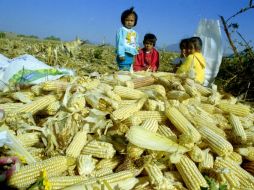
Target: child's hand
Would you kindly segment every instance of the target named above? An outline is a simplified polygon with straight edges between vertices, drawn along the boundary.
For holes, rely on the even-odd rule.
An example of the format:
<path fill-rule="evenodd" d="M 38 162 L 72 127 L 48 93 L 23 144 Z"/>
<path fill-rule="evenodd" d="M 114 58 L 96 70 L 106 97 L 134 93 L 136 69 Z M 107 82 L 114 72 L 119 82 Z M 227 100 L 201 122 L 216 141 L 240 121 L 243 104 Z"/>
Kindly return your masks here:
<path fill-rule="evenodd" d="M 125 57 L 119 57 L 120 62 L 121 61 L 124 61 L 125 59 Z"/>

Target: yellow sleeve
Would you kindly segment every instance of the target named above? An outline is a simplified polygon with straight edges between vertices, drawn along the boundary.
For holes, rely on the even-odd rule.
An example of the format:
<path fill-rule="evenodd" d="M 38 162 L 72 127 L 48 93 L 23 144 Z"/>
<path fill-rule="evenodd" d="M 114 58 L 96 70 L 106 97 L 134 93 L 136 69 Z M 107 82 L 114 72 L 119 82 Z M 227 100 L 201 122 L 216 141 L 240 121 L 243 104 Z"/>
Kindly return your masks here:
<path fill-rule="evenodd" d="M 189 55 L 181 65 L 178 69 L 176 73 L 178 74 L 185 73 L 189 73 L 189 69 L 190 70 L 193 59 L 193 55 Z"/>

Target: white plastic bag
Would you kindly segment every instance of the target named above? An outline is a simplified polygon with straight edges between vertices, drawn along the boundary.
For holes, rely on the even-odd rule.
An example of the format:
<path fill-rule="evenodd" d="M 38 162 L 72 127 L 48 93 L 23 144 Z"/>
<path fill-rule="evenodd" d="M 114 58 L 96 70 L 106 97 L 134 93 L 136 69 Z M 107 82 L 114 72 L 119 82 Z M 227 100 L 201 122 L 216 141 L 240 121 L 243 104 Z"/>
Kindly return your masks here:
<path fill-rule="evenodd" d="M 21 56 L 20 56 L 13 59 L 9 60 L 9 64 L 5 71 L 4 71 L 2 79 L 0 83 L 0 90 L 2 90 L 9 85 L 11 86 L 14 85 L 19 84 L 23 85 L 36 84 L 50 80 L 55 80 L 65 75 L 74 75 L 74 72 L 72 70 L 64 69 L 60 69 L 49 66 L 46 64 L 40 61 L 31 55 L 26 54 Z"/>
<path fill-rule="evenodd" d="M 204 86 L 210 86 L 213 82 L 219 71 L 220 65 L 222 60 L 223 52 L 222 38 L 221 35 L 220 24 L 219 20 L 215 20 L 201 19 L 198 26 L 195 36 L 197 36 L 201 38 L 203 43 L 202 49 L 202 53 L 206 61 L 206 65 L 205 76 Z"/>
<path fill-rule="evenodd" d="M 10 60 L 6 57 L 4 55 L 0 54 L 0 82 L 2 80 L 4 73 L 9 64 L 9 62 Z"/>

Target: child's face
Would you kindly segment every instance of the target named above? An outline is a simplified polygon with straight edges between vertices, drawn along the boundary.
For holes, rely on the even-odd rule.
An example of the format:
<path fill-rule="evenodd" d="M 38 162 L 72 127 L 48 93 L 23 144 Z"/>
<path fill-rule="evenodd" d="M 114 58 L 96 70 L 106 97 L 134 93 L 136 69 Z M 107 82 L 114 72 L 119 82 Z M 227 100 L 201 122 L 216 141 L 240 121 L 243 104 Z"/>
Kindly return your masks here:
<path fill-rule="evenodd" d="M 149 41 L 145 41 L 144 43 L 144 47 L 146 51 L 151 51 L 153 47 L 153 43 Z"/>
<path fill-rule="evenodd" d="M 128 15 L 125 19 L 125 23 L 124 21 L 125 24 L 125 27 L 129 29 L 130 29 L 134 26 L 135 22 L 135 15 L 133 14 Z"/>
<path fill-rule="evenodd" d="M 181 51 L 181 57 L 187 57 L 188 53 L 187 55 L 187 49 L 186 48 L 182 48 Z"/>
<path fill-rule="evenodd" d="M 188 56 L 190 54 L 193 54 L 195 52 L 195 48 L 194 45 L 190 44 L 191 45 L 188 45 L 187 52 Z"/>

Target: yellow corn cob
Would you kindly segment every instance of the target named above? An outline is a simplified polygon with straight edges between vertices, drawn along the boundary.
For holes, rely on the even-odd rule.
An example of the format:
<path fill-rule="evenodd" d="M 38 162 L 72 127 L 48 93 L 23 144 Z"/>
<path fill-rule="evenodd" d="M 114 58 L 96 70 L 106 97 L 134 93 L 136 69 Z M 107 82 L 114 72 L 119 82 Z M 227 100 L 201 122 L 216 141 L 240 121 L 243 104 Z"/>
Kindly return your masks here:
<path fill-rule="evenodd" d="M 67 87 L 69 84 L 68 82 L 57 80 L 53 80 L 55 81 L 47 81 L 41 84 L 41 88 L 45 91 L 65 91 Z"/>
<path fill-rule="evenodd" d="M 145 93 L 142 92 L 142 91 L 126 87 L 120 86 L 115 86 L 113 91 L 121 97 L 121 98 L 126 99 L 138 99 L 142 98 L 146 96 Z"/>
<path fill-rule="evenodd" d="M 93 79 L 93 80 L 82 83 L 80 85 L 86 89 L 87 90 L 95 89 L 100 83 L 100 80 L 96 79 Z"/>
<path fill-rule="evenodd" d="M 124 106 L 132 104 L 136 102 L 136 100 L 120 100 L 122 101 L 118 102 L 119 104 L 119 108 Z"/>
<path fill-rule="evenodd" d="M 197 129 L 198 128 L 204 126 L 210 129 L 218 135 L 219 135 L 224 138 L 226 137 L 226 136 L 225 132 L 221 129 L 217 127 L 216 122 L 213 122 L 212 120 L 212 122 L 201 117 L 199 116 L 201 115 L 196 115 L 193 119 L 196 124 Z"/>
<path fill-rule="evenodd" d="M 177 108 L 168 106 L 167 105 L 165 113 L 168 118 L 181 133 L 189 134 L 191 137 L 193 141 L 193 142 L 197 142 L 201 139 L 201 135 L 200 134 L 195 128 L 181 113 Z"/>
<path fill-rule="evenodd" d="M 29 147 L 34 145 L 40 142 L 40 133 L 36 132 L 32 132 L 34 133 L 25 133 L 17 136 L 17 137 L 24 146 L 25 147 Z"/>
<path fill-rule="evenodd" d="M 43 90 L 42 91 L 42 86 L 40 85 L 35 85 L 30 88 L 32 90 L 30 91 L 34 93 L 34 95 L 38 96 L 42 94 Z"/>
<path fill-rule="evenodd" d="M 164 125 L 159 125 L 158 129 L 157 133 L 158 131 L 158 134 L 163 135 L 168 138 L 176 142 L 177 141 L 177 137 L 176 135 L 168 126 Z"/>
<path fill-rule="evenodd" d="M 57 176 L 67 170 L 68 166 L 68 162 L 67 157 L 61 156 L 56 156 L 40 162 L 38 162 L 24 166 L 25 167 L 20 168 L 20 170 L 14 173 L 11 177 L 9 181 L 10 185 L 12 185 L 18 188 L 26 188 L 35 182 L 40 175 L 41 171 L 45 169 L 49 177 Z"/>
<path fill-rule="evenodd" d="M 35 160 L 36 158 L 36 161 L 41 161 L 45 156 L 45 150 L 46 149 L 42 148 L 28 147 L 26 148 L 28 152 L 32 155 Z"/>
<path fill-rule="evenodd" d="M 107 175 L 96 178 L 101 181 L 105 180 L 109 183 L 113 183 L 117 182 L 130 178 L 134 177 L 134 173 L 133 172 L 129 170 L 124 170 L 126 171 L 122 171 L 120 172 L 114 173 Z"/>
<path fill-rule="evenodd" d="M 212 150 L 219 155 L 222 156 L 231 154 L 233 152 L 233 148 L 232 144 L 225 139 L 219 135 L 218 135 L 210 129 L 206 127 L 202 127 L 198 129 L 200 130 L 199 131 L 202 136 L 202 137 Z"/>
<path fill-rule="evenodd" d="M 140 156 L 144 151 L 144 149 L 136 146 L 137 145 L 134 145 L 130 143 L 127 146 L 127 150 L 128 156 L 132 159 L 136 159 L 140 157 Z M 158 128 L 158 121 L 154 119 L 149 119 L 145 120 L 141 126 L 142 127 L 154 133 L 156 133 L 156 132 Z"/>
<path fill-rule="evenodd" d="M 0 109 L 2 109 L 6 112 L 4 113 L 12 112 L 14 110 L 18 109 L 24 105 L 23 103 L 6 103 L 4 104 L 0 104 Z"/>
<path fill-rule="evenodd" d="M 250 188 L 251 186 L 253 189 L 254 185 L 254 177 L 246 171 L 239 166 L 238 164 L 233 161 L 229 159 L 225 159 L 218 157 L 217 157 L 214 164 L 214 169 L 222 169 L 227 168 L 232 171 L 237 178 L 238 178 L 241 185 L 241 188 L 248 187 Z"/>
<path fill-rule="evenodd" d="M 243 157 L 250 161 L 254 161 L 254 147 L 248 147 L 244 148 L 237 148 L 237 151 L 240 155 L 245 156 Z"/>
<path fill-rule="evenodd" d="M 104 168 L 108 168 L 113 170 L 120 162 L 121 161 L 120 157 L 114 156 L 116 157 L 114 157 L 110 159 L 104 159 L 100 160 L 100 162 L 96 164 L 96 169 L 98 170 Z"/>
<path fill-rule="evenodd" d="M 147 164 L 145 167 L 145 169 L 148 174 L 151 184 L 158 188 L 159 189 L 163 189 L 167 188 L 168 189 L 172 189 L 173 187 L 172 183 L 170 183 L 169 179 L 167 182 L 166 178 L 164 178 L 163 174 L 156 164 Z"/>
<path fill-rule="evenodd" d="M 165 109 L 164 102 L 160 101 L 152 100 L 153 99 L 148 99 L 145 105 L 144 106 L 146 110 L 151 111 L 164 111 Z"/>
<path fill-rule="evenodd" d="M 30 103 L 34 97 L 32 92 L 24 91 L 22 92 L 15 92 L 11 94 L 11 97 L 14 99 L 19 101 L 23 103 Z"/>
<path fill-rule="evenodd" d="M 250 113 L 250 107 L 246 105 L 240 104 L 235 104 L 223 103 L 219 103 L 218 106 L 220 109 L 227 113 L 231 113 L 237 116 L 244 116 L 242 117 L 249 115 Z"/>
<path fill-rule="evenodd" d="M 142 120 L 140 121 L 144 121 L 150 118 L 155 119 L 159 122 L 157 123 L 162 123 L 166 121 L 167 118 L 163 112 L 155 111 L 138 111 L 135 113 L 135 117 L 136 116 Z"/>
<path fill-rule="evenodd" d="M 121 97 L 117 94 L 111 90 L 106 90 L 105 94 L 110 98 L 117 101 L 121 101 Z"/>
<path fill-rule="evenodd" d="M 189 97 L 191 96 L 184 91 L 180 91 L 172 90 L 167 93 L 167 98 L 170 99 L 176 99 L 180 101 L 187 100 L 185 99 L 191 98 Z"/>
<path fill-rule="evenodd" d="M 60 101 L 56 101 L 48 105 L 46 109 L 45 108 L 45 112 L 49 115 L 55 115 L 60 108 L 61 106 Z"/>
<path fill-rule="evenodd" d="M 245 131 L 246 135 L 246 143 L 252 143 L 253 145 L 254 141 L 254 132 L 250 131 Z"/>
<path fill-rule="evenodd" d="M 210 152 L 209 154 L 209 149 L 207 149 L 203 151 L 204 156 L 204 160 L 199 163 L 198 165 L 199 171 L 203 172 L 212 168 L 213 168 L 214 161 L 213 156 Z"/>
<path fill-rule="evenodd" d="M 161 95 L 162 97 L 166 97 L 166 91 L 164 87 L 165 86 L 159 85 L 152 85 L 148 86 L 139 88 L 139 90 L 144 91 L 148 90 L 152 90 L 156 92 L 156 93 Z"/>
<path fill-rule="evenodd" d="M 157 82 L 162 85 L 166 88 L 170 90 L 178 90 L 183 91 L 185 90 L 179 81 L 173 81 L 160 77 L 158 79 L 157 77 Z"/>
<path fill-rule="evenodd" d="M 186 93 L 190 95 L 192 97 L 200 97 L 200 94 L 194 85 L 192 86 L 191 86 L 187 84 L 183 85 L 184 88 Z"/>
<path fill-rule="evenodd" d="M 114 111 L 113 111 L 112 115 L 112 119 L 115 120 L 122 120 L 126 119 L 131 116 L 136 112 L 140 110 L 145 102 L 146 100 L 146 98 L 143 98 L 139 100 L 138 99 L 137 103 L 134 103 L 120 108 Z"/>
<path fill-rule="evenodd" d="M 195 145 L 192 149 L 192 150 L 188 152 L 188 154 L 193 161 L 196 162 L 202 162 L 204 159 L 204 155 L 202 151 L 199 147 Z"/>
<path fill-rule="evenodd" d="M 207 187 L 208 185 L 206 181 L 198 169 L 193 161 L 186 156 L 182 156 L 180 162 L 176 163 L 176 167 L 183 179 L 188 189 L 195 190 L 200 190 L 200 187 Z"/>
<path fill-rule="evenodd" d="M 82 131 L 77 132 L 72 141 L 66 150 L 66 155 L 72 157 L 77 158 L 80 154 L 81 151 L 87 142 L 87 132 L 82 130 Z"/>
<path fill-rule="evenodd" d="M 27 113 L 35 114 L 35 113 L 44 109 L 49 105 L 54 102 L 56 101 L 56 100 L 55 96 L 51 95 L 49 95 L 41 97 L 34 101 L 30 103 L 24 105 L 18 109 L 13 112 L 15 114 L 24 113 L 22 112 Z"/>
<path fill-rule="evenodd" d="M 224 115 L 220 114 L 215 114 L 213 115 L 217 123 L 218 123 L 218 127 L 224 130 L 228 129 L 232 129 L 232 126 L 228 123 L 228 119 L 226 119 Z"/>
<path fill-rule="evenodd" d="M 236 163 L 240 165 L 242 162 L 242 157 L 239 153 L 235 152 L 233 152 L 229 155 L 228 156 L 227 158 L 232 160 L 236 162 Z"/>
<path fill-rule="evenodd" d="M 212 90 L 212 89 L 205 87 L 204 86 L 197 83 L 195 83 L 195 86 L 199 93 L 203 96 L 208 97 L 210 94 L 211 96 Z"/>
<path fill-rule="evenodd" d="M 187 151 L 188 150 L 184 147 L 167 138 L 156 133 L 154 133 L 140 126 L 132 126 L 128 132 L 126 134 L 127 139 L 133 144 L 139 147 L 148 149 L 153 150 L 171 152 L 176 152 L 183 153 Z"/>
<path fill-rule="evenodd" d="M 109 168 L 102 168 L 98 170 L 94 170 L 91 174 L 91 176 L 96 177 L 100 177 L 114 173 L 113 172 L 113 170 Z"/>
<path fill-rule="evenodd" d="M 113 158 L 114 154 L 115 156 L 115 152 L 116 152 L 111 143 L 97 141 L 95 140 L 94 140 L 90 142 L 82 149 L 81 153 L 84 154 L 90 155 L 90 154 L 95 157 L 102 158 Z"/>
<path fill-rule="evenodd" d="M 246 117 L 239 117 L 239 119 L 244 129 L 247 129 L 252 128 L 253 124 L 253 120 L 251 120 L 248 116 Z"/>
<path fill-rule="evenodd" d="M 239 189 L 240 187 L 240 183 L 238 177 L 235 176 L 234 172 L 230 171 L 224 171 L 226 172 L 222 172 L 222 176 L 224 177 L 227 182 L 229 187 L 227 188 L 232 189 Z"/>
<path fill-rule="evenodd" d="M 146 76 L 148 77 L 137 78 L 132 80 L 133 84 L 134 84 L 134 88 L 138 88 L 146 86 L 152 85 L 155 81 L 154 77 L 150 76 Z"/>
<path fill-rule="evenodd" d="M 216 114 L 217 113 L 222 114 L 223 112 L 223 111 L 213 105 L 205 103 L 203 103 L 199 105 L 202 109 L 208 113 L 212 114 Z"/>
<path fill-rule="evenodd" d="M 57 189 L 62 189 L 69 186 L 80 183 L 81 182 L 86 180 L 88 178 L 81 176 L 58 176 L 54 177 L 50 177 L 48 180 L 51 185 L 52 189 L 52 190 Z"/>
<path fill-rule="evenodd" d="M 231 124 L 233 131 L 235 139 L 236 142 L 240 143 L 244 143 L 247 139 L 247 137 L 243 127 L 238 117 L 231 113 L 229 115 L 229 121 Z"/>

